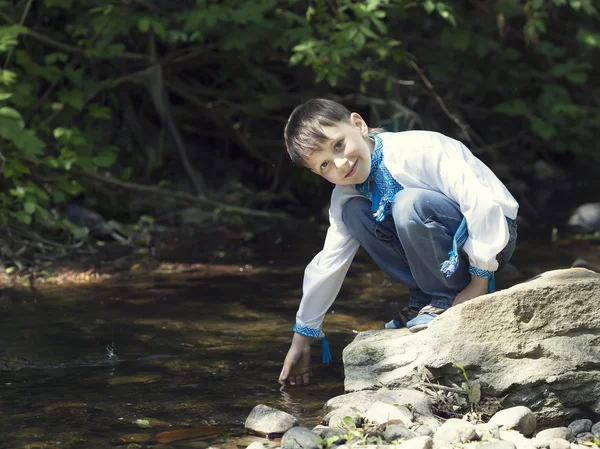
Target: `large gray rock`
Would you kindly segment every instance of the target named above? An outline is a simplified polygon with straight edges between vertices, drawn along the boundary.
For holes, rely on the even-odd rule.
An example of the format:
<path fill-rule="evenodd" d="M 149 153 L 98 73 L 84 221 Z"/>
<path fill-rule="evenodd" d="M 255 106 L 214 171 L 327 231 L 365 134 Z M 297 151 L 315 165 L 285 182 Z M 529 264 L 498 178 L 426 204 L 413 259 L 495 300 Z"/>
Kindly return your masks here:
<path fill-rule="evenodd" d="M 600 411 L 600 346 L 597 341 L 600 330 L 600 275 L 582 267 L 548 272 L 509 289 L 486 295 L 452 308 L 435 320 L 428 329 L 414 335 L 403 329 L 362 332 L 343 352 L 346 391 L 372 390 L 382 385 L 392 389 L 413 388 L 427 378 L 447 384 L 463 382 L 462 372 L 455 366 L 454 359 L 462 364 L 471 380 L 481 380 L 484 397 L 505 397 L 503 405 L 507 407 L 525 404 L 537 415 L 538 424 L 546 426 L 561 424 L 577 415 Z"/>

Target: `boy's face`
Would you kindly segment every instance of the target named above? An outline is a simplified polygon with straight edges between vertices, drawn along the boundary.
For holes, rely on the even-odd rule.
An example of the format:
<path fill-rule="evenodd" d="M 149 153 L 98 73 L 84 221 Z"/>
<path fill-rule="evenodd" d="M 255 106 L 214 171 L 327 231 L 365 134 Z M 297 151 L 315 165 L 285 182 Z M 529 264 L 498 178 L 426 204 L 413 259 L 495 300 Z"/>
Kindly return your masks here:
<path fill-rule="evenodd" d="M 328 139 L 323 148 L 316 150 L 306 161 L 306 165 L 315 173 L 326 179 L 330 182 L 337 185 L 360 184 L 367 180 L 370 173 L 371 163 L 371 154 L 374 146 L 373 142 L 368 136 L 368 126 L 358 113 L 352 113 L 348 122 L 341 122 L 334 126 L 321 129 Z"/>

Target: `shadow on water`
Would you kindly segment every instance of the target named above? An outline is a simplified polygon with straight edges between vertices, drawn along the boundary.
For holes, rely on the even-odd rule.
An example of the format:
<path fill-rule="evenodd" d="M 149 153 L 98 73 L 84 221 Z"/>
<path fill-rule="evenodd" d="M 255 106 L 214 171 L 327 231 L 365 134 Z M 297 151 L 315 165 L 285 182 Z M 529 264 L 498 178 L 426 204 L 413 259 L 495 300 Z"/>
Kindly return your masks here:
<path fill-rule="evenodd" d="M 325 400 L 343 393 L 343 368 L 340 353 L 358 331 L 378 328 L 407 302 L 407 291 L 400 286 L 392 285 L 362 253 L 351 269 L 338 300 L 328 315 L 326 326 L 334 360 L 331 367 L 325 368 L 319 364 L 320 348 L 315 344 L 314 362 L 319 372 L 310 388 L 298 388 L 282 394 L 276 381 L 291 338 L 291 326 L 298 304 L 304 265 L 220 266 L 184 273 L 141 276 L 131 279 L 114 279 L 88 286 L 46 287 L 38 293 L 5 293 L 0 296 L 0 342 L 4 348 L 0 363 L 1 388 L 0 395 L 0 448 L 23 448 L 70 447 L 102 448 L 136 441 L 151 444 L 157 432 L 189 426 L 218 425 L 234 433 L 242 432 L 244 419 L 256 404 L 266 404 L 293 414 L 305 425 L 312 426 L 318 422 Z M 153 420 L 153 429 L 141 429 L 133 422 L 141 418 Z M 544 263 L 558 268 L 562 263 L 542 253 Z M 524 262 L 532 252 L 523 250 Z"/>

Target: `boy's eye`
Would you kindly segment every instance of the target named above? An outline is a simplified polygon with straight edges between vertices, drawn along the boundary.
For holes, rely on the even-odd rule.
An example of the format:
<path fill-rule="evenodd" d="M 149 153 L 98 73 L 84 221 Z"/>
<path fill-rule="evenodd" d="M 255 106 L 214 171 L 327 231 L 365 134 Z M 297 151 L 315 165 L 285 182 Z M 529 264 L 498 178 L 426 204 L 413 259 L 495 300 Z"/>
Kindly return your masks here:
<path fill-rule="evenodd" d="M 343 140 L 338 141 L 335 145 L 334 148 L 337 151 L 341 149 L 343 145 Z"/>
<path fill-rule="evenodd" d="M 325 170 L 327 167 L 329 163 L 330 162 L 326 161 L 322 163 L 320 167 L 322 169 L 320 170 Z"/>

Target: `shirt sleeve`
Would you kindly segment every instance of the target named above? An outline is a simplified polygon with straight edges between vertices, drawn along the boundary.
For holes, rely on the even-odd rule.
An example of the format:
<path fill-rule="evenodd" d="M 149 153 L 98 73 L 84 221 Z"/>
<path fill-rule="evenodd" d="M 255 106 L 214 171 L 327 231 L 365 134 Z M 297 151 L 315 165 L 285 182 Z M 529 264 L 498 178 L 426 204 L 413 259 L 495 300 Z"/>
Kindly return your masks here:
<path fill-rule="evenodd" d="M 353 238 L 344 224 L 341 217 L 342 203 L 337 187 L 332 196 L 332 205 L 330 209 L 330 224 L 322 251 L 315 256 L 306 268 L 304 275 L 302 300 L 296 318 L 296 325 L 293 331 L 312 337 L 322 336 L 321 327 L 325 316 L 340 291 L 344 279 L 355 255 L 359 247 L 358 241 Z"/>
<path fill-rule="evenodd" d="M 460 142 L 437 133 L 432 133 L 432 136 L 422 148 L 415 148 L 410 159 L 414 165 L 410 168 L 421 174 L 425 182 L 433 188 L 441 192 L 456 202 L 467 222 L 468 236 L 463 248 L 468 255 L 471 266 L 482 270 L 494 272 L 498 269 L 497 255 L 507 245 L 509 238 L 508 224 L 501 205 L 494 200 L 494 194 L 486 176 L 496 176 Z"/>

